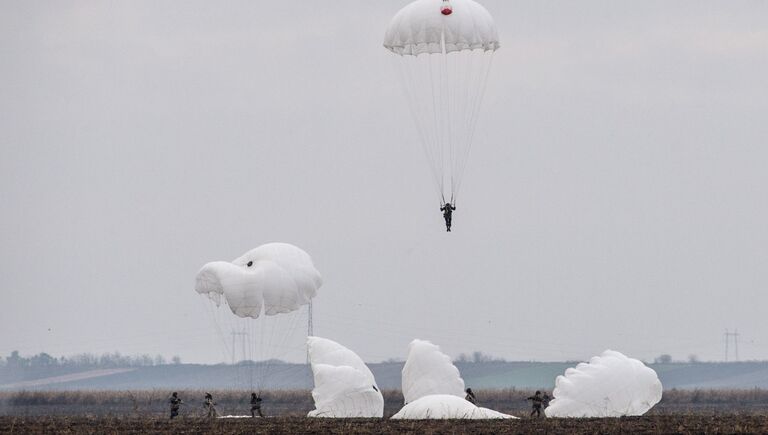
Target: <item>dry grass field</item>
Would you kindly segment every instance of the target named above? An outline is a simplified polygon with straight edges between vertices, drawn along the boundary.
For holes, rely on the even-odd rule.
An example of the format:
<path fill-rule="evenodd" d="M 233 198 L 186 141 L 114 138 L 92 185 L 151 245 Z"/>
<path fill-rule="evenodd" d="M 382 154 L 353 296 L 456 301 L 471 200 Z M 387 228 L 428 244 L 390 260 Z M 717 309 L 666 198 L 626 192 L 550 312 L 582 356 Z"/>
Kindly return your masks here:
<path fill-rule="evenodd" d="M 178 433 L 182 434 L 213 433 L 231 434 L 250 433 L 371 434 L 375 433 L 436 434 L 487 433 L 491 434 L 540 433 L 594 434 L 599 433 L 768 433 L 768 390 L 724 390 L 666 391 L 662 402 L 645 416 L 614 419 L 563 419 L 527 418 L 529 404 L 524 400 L 532 391 L 508 389 L 477 392 L 482 405 L 524 418 L 512 421 L 395 421 L 384 419 L 311 419 L 303 417 L 313 406 L 310 391 L 273 391 L 264 393 L 264 411 L 270 417 L 262 419 L 224 419 L 210 420 L 203 417 L 202 399 L 204 391 L 180 391 L 179 395 L 186 401 L 180 417 L 172 421 L 167 420 L 169 390 L 146 391 L 0 392 L 0 433 L 37 434 L 62 433 L 106 434 L 117 433 Z M 248 413 L 248 391 L 212 391 L 222 415 L 244 415 Z M 385 416 L 391 416 L 400 408 L 402 399 L 399 391 L 385 391 Z"/>
<path fill-rule="evenodd" d="M 13 416 L 94 416 L 117 417 L 164 417 L 167 413 L 167 403 L 171 390 L 143 390 L 139 391 L 38 391 L 0 392 L 0 415 Z M 669 390 L 665 391 L 661 402 L 650 411 L 650 415 L 694 414 L 705 415 L 729 414 L 750 415 L 768 415 L 768 390 L 753 389 L 749 390 Z M 302 417 L 314 408 L 310 390 L 289 390 L 285 391 L 267 391 L 262 394 L 264 401 L 263 409 L 266 415 L 276 417 Z M 531 405 L 524 399 L 532 394 L 532 390 L 505 389 L 476 391 L 480 405 L 517 416 L 526 416 Z M 243 415 L 248 413 L 250 391 L 212 390 L 218 409 L 222 415 Z M 199 416 L 203 414 L 202 402 L 205 391 L 199 390 L 178 391 L 185 404 L 181 414 L 188 416 Z M 391 416 L 402 407 L 402 396 L 399 390 L 385 390 L 385 416 Z"/>

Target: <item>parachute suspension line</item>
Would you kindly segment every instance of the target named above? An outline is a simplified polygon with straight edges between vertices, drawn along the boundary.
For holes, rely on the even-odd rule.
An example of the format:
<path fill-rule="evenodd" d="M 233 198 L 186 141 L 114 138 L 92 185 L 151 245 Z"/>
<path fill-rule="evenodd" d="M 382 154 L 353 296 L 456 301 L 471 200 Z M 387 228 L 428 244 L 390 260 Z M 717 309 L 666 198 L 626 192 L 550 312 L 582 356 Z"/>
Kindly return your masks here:
<path fill-rule="evenodd" d="M 415 126 L 420 138 L 420 144 L 426 156 L 434 181 L 433 185 L 437 191 L 438 195 L 442 196 L 440 184 L 441 173 L 435 165 L 436 140 L 430 137 L 429 133 L 426 129 L 428 124 L 421 114 L 425 112 L 419 105 L 419 100 L 416 95 L 416 89 L 422 89 L 426 84 L 417 81 L 416 77 L 424 76 L 413 71 L 419 66 L 417 61 L 412 67 L 402 54 L 394 59 L 401 64 L 395 68 L 402 83 L 402 89 L 404 89 L 411 111 Z"/>
<path fill-rule="evenodd" d="M 463 86 L 454 86 L 454 105 L 452 108 L 452 113 L 455 117 L 452 121 L 457 125 L 464 127 L 467 125 L 467 121 L 468 102 L 470 98 L 470 90 L 472 83 L 470 79 L 471 64 L 472 56 L 465 56 L 462 52 L 458 52 L 453 56 L 455 61 L 453 66 L 455 71 L 454 82 Z M 464 155 L 463 150 L 467 147 L 466 131 L 465 127 L 458 132 L 456 140 L 457 144 L 453 147 L 455 154 L 454 159 L 451 163 L 451 192 L 453 199 L 458 193 L 458 184 L 462 176 L 461 167 L 462 159 Z M 469 58 L 469 63 L 462 61 L 464 58 Z"/>
<path fill-rule="evenodd" d="M 308 310 L 307 333 L 307 337 L 314 336 L 313 325 L 313 310 L 312 299 L 310 299 L 308 303 Z M 309 347 L 307 347 L 306 356 L 306 364 L 309 365 L 310 363 L 310 358 Z"/>
<path fill-rule="evenodd" d="M 435 78 L 435 69 L 432 55 L 428 54 L 428 60 L 430 83 L 432 102 L 432 111 L 434 124 L 435 138 L 435 144 L 438 158 L 437 162 L 439 177 L 439 188 L 441 193 L 444 192 L 444 172 L 445 174 L 444 161 L 443 136 L 444 132 L 439 112 L 443 105 L 437 100 L 440 100 L 439 96 L 435 88 L 435 83 L 440 77 L 439 70 L 437 74 L 438 78 Z M 438 88 L 440 87 L 438 83 Z"/>
<path fill-rule="evenodd" d="M 417 108 L 418 111 L 422 111 L 426 114 L 432 113 L 432 122 L 424 122 L 425 128 L 428 128 L 430 142 L 425 145 L 428 147 L 428 158 L 435 169 L 436 184 L 436 188 L 442 196 L 444 177 L 443 179 L 444 169 L 441 164 L 442 152 L 438 119 L 438 114 L 435 110 L 436 93 L 434 88 L 433 69 L 432 65 L 434 58 L 431 54 L 425 54 L 420 57 L 416 57 L 413 69 L 427 69 L 428 75 L 422 72 L 414 71 L 415 75 L 422 78 L 425 82 L 420 84 L 414 90 L 415 94 L 419 89 L 424 90 L 429 90 L 428 98 L 418 98 L 426 105 L 422 108 Z M 432 105 L 430 111 L 429 101 Z"/>
<path fill-rule="evenodd" d="M 452 66 L 455 71 L 454 81 L 457 85 L 454 91 L 454 101 L 453 112 L 455 124 L 462 127 L 455 134 L 458 145 L 454 146 L 455 156 L 451 166 L 452 179 L 452 195 L 455 201 L 460 189 L 464 171 L 468 157 L 467 151 L 471 145 L 471 141 L 469 131 L 471 127 L 472 112 L 476 98 L 477 86 L 477 80 L 474 73 L 476 69 L 476 53 L 462 51 L 451 54 L 454 61 Z"/>
<path fill-rule="evenodd" d="M 257 394 L 260 395 L 261 393 L 261 381 L 263 378 L 263 365 L 266 363 L 262 361 L 256 361 L 255 371 L 256 375 L 255 389 L 257 390 Z M 263 353 L 262 350 L 266 348 L 267 344 L 265 341 L 265 335 L 260 327 L 259 330 L 254 331 L 255 336 L 253 337 L 258 337 L 258 346 L 257 353 Z M 256 327 L 256 325 L 253 326 Z M 254 389 L 254 387 L 251 388 Z"/>
<path fill-rule="evenodd" d="M 443 27 L 441 33 L 441 75 L 440 73 L 443 100 L 441 106 L 443 113 L 442 119 L 445 124 L 441 130 L 443 137 L 441 144 L 441 149 L 447 148 L 448 154 L 447 162 L 441 158 L 441 165 L 445 165 L 448 172 L 451 194 L 453 196 L 455 184 L 454 177 L 455 143 L 454 139 L 455 121 L 452 114 L 456 112 L 454 108 L 455 102 L 455 96 L 454 94 L 456 86 L 450 86 L 456 82 L 452 82 L 450 72 L 448 54 L 445 41 L 445 19 L 442 20 Z"/>
<path fill-rule="evenodd" d="M 256 384 L 257 394 L 260 396 L 264 388 L 264 380 L 268 373 L 269 359 L 270 356 L 263 349 L 272 348 L 272 342 L 273 328 L 271 316 L 267 316 L 266 313 L 262 313 L 259 319 L 256 320 L 262 323 L 261 324 L 258 333 L 260 337 L 260 341 L 263 343 L 260 349 L 256 368 L 257 369 Z"/>
<path fill-rule="evenodd" d="M 246 356 L 246 360 L 252 362 L 254 358 L 253 353 L 254 349 L 252 344 L 253 342 L 252 335 L 253 331 L 252 322 L 248 322 L 245 329 L 247 329 L 246 334 L 246 338 L 247 338 L 243 344 Z M 255 368 L 251 363 L 247 365 L 248 371 L 248 380 L 249 390 L 253 390 L 254 380 L 254 374 Z"/>
<path fill-rule="evenodd" d="M 234 358 L 234 349 L 230 350 L 228 347 L 228 338 L 222 329 L 221 321 L 219 317 L 219 306 L 214 306 L 213 301 L 208 297 L 201 295 L 199 295 L 207 300 L 200 301 L 205 305 L 205 309 L 209 311 L 209 319 L 211 319 L 212 323 L 222 345 L 224 352 L 225 361 L 228 361 Z"/>
<path fill-rule="evenodd" d="M 448 52 L 446 34 L 442 32 L 440 38 L 441 49 L 436 53 L 424 53 L 416 55 L 399 55 L 395 57 L 399 63 L 398 70 L 419 136 L 442 206 L 450 196 L 456 202 L 463 183 L 463 177 L 474 140 L 479 114 L 482 104 L 493 52 L 480 49 Z"/>
<path fill-rule="evenodd" d="M 464 118 L 452 120 L 455 124 L 463 127 L 467 125 L 468 102 L 471 98 L 470 90 L 472 87 L 471 73 L 472 69 L 472 56 L 467 56 L 459 52 L 454 54 L 455 83 L 463 85 L 454 87 L 454 104 L 452 113 L 458 118 Z M 458 144 L 454 148 L 457 155 L 452 163 L 451 169 L 452 177 L 452 198 L 458 194 L 459 184 L 462 178 L 463 172 L 461 169 L 465 156 L 463 151 L 467 148 L 466 128 L 460 130 L 457 140 Z M 461 59 L 465 58 L 469 58 L 469 62 L 465 62 Z"/>
<path fill-rule="evenodd" d="M 292 312 L 268 316 L 264 314 L 256 321 L 264 323 L 255 327 L 259 329 L 258 334 L 263 345 L 262 349 L 267 348 L 273 350 L 269 354 L 262 352 L 260 356 L 260 360 L 256 362 L 256 391 L 260 394 L 271 386 L 270 379 L 278 374 L 294 368 L 291 364 L 282 369 L 275 370 L 276 361 L 283 360 L 291 351 L 299 352 L 305 345 L 305 338 L 289 347 L 288 342 L 295 340 L 298 330 L 305 331 L 298 326 L 303 324 L 303 310 L 297 310 Z"/>
<path fill-rule="evenodd" d="M 244 366 L 245 376 L 244 382 L 247 381 L 249 386 L 253 383 L 252 379 L 253 375 L 253 367 L 249 364 L 247 362 L 252 360 L 252 357 L 250 351 L 250 329 L 248 324 L 243 325 L 243 334 L 241 338 L 242 342 L 241 343 L 243 358 L 246 362 Z"/>
<path fill-rule="evenodd" d="M 274 316 L 267 316 L 265 312 L 263 320 L 266 322 L 266 331 L 268 335 L 268 348 L 276 349 L 275 337 L 277 328 L 278 319 Z M 274 361 L 277 357 L 276 355 L 273 354 L 269 355 L 262 355 L 263 365 L 264 370 L 259 380 L 261 388 L 265 387 L 266 380 L 270 373 L 271 366 L 273 365 Z M 275 349 L 275 354 L 278 352 Z"/>
<path fill-rule="evenodd" d="M 266 376 L 271 377 L 291 371 L 297 370 L 297 366 L 293 364 L 288 364 L 283 368 L 275 370 L 275 362 L 284 358 L 290 353 L 294 351 L 298 354 L 304 347 L 306 343 L 306 335 L 302 333 L 302 338 L 301 343 L 297 342 L 289 346 L 289 342 L 293 341 L 297 336 L 298 331 L 304 331 L 304 327 L 299 327 L 303 324 L 304 316 L 303 318 L 304 308 L 288 314 L 286 325 L 280 328 L 287 333 L 280 335 L 281 339 L 275 344 L 275 348 L 282 350 L 273 354 L 274 360 L 269 363 L 269 370 Z"/>
<path fill-rule="evenodd" d="M 493 60 L 493 51 L 485 52 L 479 57 L 478 62 L 480 64 L 478 68 L 472 68 L 477 70 L 478 90 L 475 94 L 474 98 L 468 98 L 468 100 L 474 100 L 471 105 L 472 108 L 470 112 L 469 127 L 467 143 L 458 173 L 462 175 L 465 169 L 474 140 L 477 125 L 477 121 L 481 110 Z M 462 181 L 461 177 L 458 182 L 457 189 L 460 189 Z"/>

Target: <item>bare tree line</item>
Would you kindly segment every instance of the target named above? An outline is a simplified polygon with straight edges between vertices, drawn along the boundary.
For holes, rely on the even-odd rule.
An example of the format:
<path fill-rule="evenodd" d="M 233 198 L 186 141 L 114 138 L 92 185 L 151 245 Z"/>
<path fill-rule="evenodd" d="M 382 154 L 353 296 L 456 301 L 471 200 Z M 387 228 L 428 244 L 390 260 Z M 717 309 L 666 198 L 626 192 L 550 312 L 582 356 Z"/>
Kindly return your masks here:
<path fill-rule="evenodd" d="M 153 356 L 148 354 L 134 355 L 124 355 L 119 352 L 107 353 L 100 355 L 89 353 L 76 354 L 68 357 L 55 357 L 43 352 L 27 357 L 21 356 L 18 351 L 13 351 L 10 355 L 4 358 L 0 357 L 0 367 L 16 368 L 35 367 L 63 367 L 96 368 L 136 367 L 157 366 L 171 364 L 181 364 L 181 357 L 174 356 L 169 360 L 160 354 Z"/>

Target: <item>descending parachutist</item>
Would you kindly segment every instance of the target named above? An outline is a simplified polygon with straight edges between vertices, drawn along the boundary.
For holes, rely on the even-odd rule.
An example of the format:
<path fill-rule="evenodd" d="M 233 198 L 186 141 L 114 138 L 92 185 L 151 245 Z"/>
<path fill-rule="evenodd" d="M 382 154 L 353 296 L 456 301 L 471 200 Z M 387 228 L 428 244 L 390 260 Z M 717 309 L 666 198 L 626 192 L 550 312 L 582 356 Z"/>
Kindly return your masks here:
<path fill-rule="evenodd" d="M 499 47 L 498 32 L 492 16 L 483 6 L 473 0 L 415 0 L 398 11 L 385 31 L 384 47 L 398 57 L 398 68 L 406 79 L 402 80 L 415 121 L 421 137 L 421 145 L 427 158 L 435 186 L 443 205 L 447 195 L 456 196 L 462 184 L 462 178 L 472 146 L 478 113 L 490 69 L 493 54 Z M 460 7 L 456 14 L 452 6 L 454 2 Z M 448 232 L 451 223 L 446 218 Z M 442 16 L 437 16 L 438 8 Z"/>
<path fill-rule="evenodd" d="M 443 211 L 443 215 L 445 220 L 447 233 L 451 231 L 452 212 L 456 210 L 456 207 L 449 202 L 448 202 L 440 207 L 440 210 Z"/>

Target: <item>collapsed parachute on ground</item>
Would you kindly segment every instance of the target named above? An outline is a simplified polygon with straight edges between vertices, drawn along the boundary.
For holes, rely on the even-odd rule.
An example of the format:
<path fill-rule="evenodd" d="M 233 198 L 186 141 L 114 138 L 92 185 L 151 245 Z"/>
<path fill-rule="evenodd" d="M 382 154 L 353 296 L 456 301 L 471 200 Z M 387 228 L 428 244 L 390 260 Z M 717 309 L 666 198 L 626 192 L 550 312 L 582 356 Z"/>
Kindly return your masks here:
<path fill-rule="evenodd" d="M 453 395 L 427 395 L 407 404 L 397 413 L 391 419 L 500 419 L 515 418 L 515 417 L 485 408 L 479 407 L 461 397 Z"/>
<path fill-rule="evenodd" d="M 202 297 L 207 313 L 213 324 L 212 332 L 217 334 L 227 360 L 249 362 L 244 365 L 239 365 L 233 387 L 247 385 L 254 391 L 269 388 L 273 377 L 269 376 L 277 360 L 305 358 L 306 331 L 303 327 L 309 311 L 305 306 L 309 305 L 322 284 L 322 279 L 308 254 L 296 246 L 284 243 L 270 243 L 257 247 L 231 262 L 217 261 L 205 264 L 196 275 L 195 289 Z"/>
<path fill-rule="evenodd" d="M 231 262 L 217 261 L 208 263 L 197 273 L 195 289 L 198 293 L 207 295 L 218 307 L 224 299 L 234 315 L 241 317 L 257 318 L 263 313 L 269 316 L 297 310 L 315 296 L 318 288 L 322 285 L 322 278 L 315 268 L 309 255 L 298 247 L 285 243 L 270 243 L 257 247 Z"/>
<path fill-rule="evenodd" d="M 406 405 L 391 418 L 398 419 L 482 419 L 515 418 L 486 408 L 478 407 L 465 399 L 465 385 L 456 366 L 452 363 L 451 358 L 442 352 L 439 347 L 428 341 L 415 339 L 410 343 L 407 360 L 402 370 L 402 390 Z"/>
<path fill-rule="evenodd" d="M 554 398 L 544 412 L 549 417 L 614 417 L 643 415 L 662 399 L 662 386 L 655 371 L 636 359 L 630 358 L 616 351 L 606 350 L 602 355 L 594 357 L 587 363 L 580 363 L 574 368 L 567 369 L 564 375 L 558 376 L 553 394 Z"/>
<path fill-rule="evenodd" d="M 413 402 L 422 397 L 430 395 L 451 395 L 463 398 L 465 385 L 458 370 L 452 362 L 450 357 L 443 353 L 438 346 L 428 341 L 415 339 L 410 343 L 408 356 L 402 371 L 402 390 L 404 398 L 406 404 Z"/>
<path fill-rule="evenodd" d="M 316 410 L 309 412 L 308 417 L 351 418 L 370 418 L 383 416 L 384 402 L 382 395 L 371 372 L 359 356 L 347 348 L 331 340 L 318 337 L 308 337 L 307 343 L 310 362 L 314 378 L 315 387 L 312 392 Z"/>
<path fill-rule="evenodd" d="M 498 33 L 493 18 L 485 8 L 473 0 L 452 0 L 448 3 L 438 0 L 416 0 L 403 8 L 394 16 L 385 32 L 384 47 L 396 55 L 397 67 L 408 101 L 441 201 L 455 202 L 472 144 L 493 54 L 499 47 Z M 446 7 L 451 11 L 447 15 L 444 11 Z"/>

